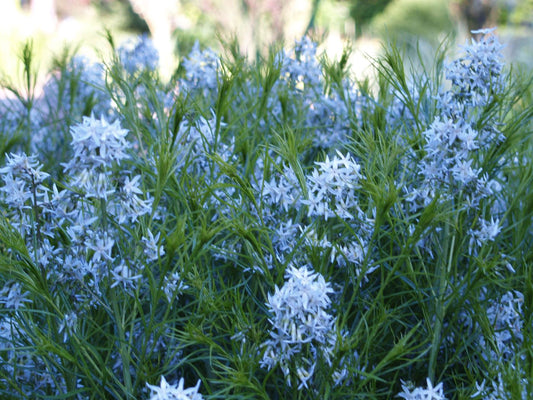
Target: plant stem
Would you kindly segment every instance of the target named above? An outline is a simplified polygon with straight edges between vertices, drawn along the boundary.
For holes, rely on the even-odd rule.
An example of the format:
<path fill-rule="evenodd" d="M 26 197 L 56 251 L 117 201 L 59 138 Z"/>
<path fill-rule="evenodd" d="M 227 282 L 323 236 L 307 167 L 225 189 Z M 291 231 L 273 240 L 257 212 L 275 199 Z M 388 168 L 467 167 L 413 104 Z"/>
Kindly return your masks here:
<path fill-rule="evenodd" d="M 446 310 L 446 305 L 445 298 L 448 281 L 448 274 L 451 269 L 451 265 L 453 257 L 453 251 L 455 243 L 455 234 L 451 240 L 448 253 L 448 263 L 442 262 L 438 262 L 438 294 L 436 292 L 435 321 L 428 371 L 428 377 L 433 384 L 435 381 L 435 375 L 436 363 L 441 340 L 443 323 Z M 445 241 L 449 235 L 449 228 L 447 224 L 444 229 Z"/>

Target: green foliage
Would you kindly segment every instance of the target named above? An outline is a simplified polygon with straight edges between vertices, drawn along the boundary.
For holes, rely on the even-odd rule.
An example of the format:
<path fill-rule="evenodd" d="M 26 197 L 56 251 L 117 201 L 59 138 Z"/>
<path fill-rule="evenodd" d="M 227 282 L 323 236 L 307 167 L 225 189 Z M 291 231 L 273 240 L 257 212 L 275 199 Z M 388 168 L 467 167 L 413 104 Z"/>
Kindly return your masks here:
<path fill-rule="evenodd" d="M 389 4 L 387 8 L 378 16 L 372 22 L 372 29 L 388 40 L 406 41 L 413 43 L 421 39 L 428 41 L 436 45 L 442 40 L 442 34 L 448 34 L 453 31 L 454 27 L 450 14 L 448 1 L 444 0 L 395 0 Z"/>
<path fill-rule="evenodd" d="M 509 18 L 509 22 L 516 24 L 531 25 L 532 20 L 533 16 L 533 0 L 523 0 L 525 1 L 518 2 L 516 6 L 510 13 Z"/>
<path fill-rule="evenodd" d="M 132 32 L 145 33 L 149 31 L 147 24 L 133 9 L 130 0 L 114 0 L 112 1 L 106 0 L 91 1 L 93 5 L 100 15 L 104 18 L 115 21 L 113 25 L 118 29 Z"/>
<path fill-rule="evenodd" d="M 361 33 L 363 28 L 371 22 L 374 17 L 383 12 L 392 0 L 352 0 L 350 8 L 350 15 L 356 23 L 356 29 L 359 35 Z"/>

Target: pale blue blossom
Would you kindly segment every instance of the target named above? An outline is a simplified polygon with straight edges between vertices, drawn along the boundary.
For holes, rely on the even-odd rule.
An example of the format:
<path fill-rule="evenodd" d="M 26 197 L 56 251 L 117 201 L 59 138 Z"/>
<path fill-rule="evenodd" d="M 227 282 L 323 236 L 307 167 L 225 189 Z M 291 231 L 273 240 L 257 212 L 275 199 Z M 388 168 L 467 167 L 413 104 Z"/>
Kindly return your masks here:
<path fill-rule="evenodd" d="M 337 216 L 344 219 L 352 219 L 356 216 L 359 217 L 359 209 L 356 191 L 360 186 L 359 182 L 362 178 L 360 171 L 361 167 L 349 154 L 344 155 L 338 151 L 331 161 L 327 155 L 325 162 L 316 162 L 317 168 L 313 170 L 307 178 L 307 184 L 308 198 L 301 200 L 302 204 L 308 206 L 308 216 L 322 216 L 325 220 Z"/>
<path fill-rule="evenodd" d="M 98 167 L 106 168 L 111 166 L 115 163 L 120 164 L 121 161 L 129 157 L 127 151 L 131 145 L 127 142 L 126 138 L 128 131 L 122 128 L 118 120 L 112 123 L 110 123 L 102 117 L 101 119 L 97 119 L 92 117 L 84 117 L 81 123 L 73 126 L 71 130 L 72 138 L 71 144 L 74 154 L 71 161 L 65 164 L 65 169 L 69 174 L 78 173 L 86 169 L 92 169 Z"/>
<path fill-rule="evenodd" d="M 33 301 L 29 298 L 30 294 L 29 292 L 23 290 L 20 283 L 11 281 L 5 284 L 3 289 L 0 292 L 0 303 L 4 305 L 5 308 L 10 309 L 18 310 L 26 304 L 24 303 L 32 303 Z"/>
<path fill-rule="evenodd" d="M 406 383 L 402 381 L 402 391 L 396 395 L 406 400 L 446 400 L 443 389 L 443 385 L 442 382 L 433 387 L 433 385 L 429 378 L 426 379 L 427 387 L 415 387 L 411 384 Z"/>
<path fill-rule="evenodd" d="M 170 305 L 184 290 L 189 289 L 189 286 L 185 284 L 179 272 L 175 272 L 165 277 L 163 285 L 163 290 L 167 300 Z"/>
<path fill-rule="evenodd" d="M 202 400 L 203 396 L 198 392 L 200 384 L 199 380 L 194 388 L 184 388 L 184 380 L 182 377 L 177 384 L 172 385 L 167 382 L 164 376 L 161 376 L 161 381 L 159 386 L 147 384 L 147 385 L 151 392 L 149 400 Z"/>
<path fill-rule="evenodd" d="M 66 342 L 69 337 L 76 331 L 77 327 L 78 317 L 75 312 L 70 312 L 65 314 L 63 319 L 62 319 L 58 329 L 59 334 L 63 333 L 63 342 Z"/>
<path fill-rule="evenodd" d="M 142 237 L 141 241 L 144 245 L 144 253 L 148 261 L 153 261 L 157 260 L 165 254 L 164 247 L 160 243 L 160 238 L 161 232 L 157 232 L 155 238 L 150 229 L 147 229 L 147 236 Z"/>
<path fill-rule="evenodd" d="M 492 216 L 490 221 L 479 219 L 478 225 L 478 229 L 469 229 L 468 233 L 470 236 L 470 241 L 469 245 L 470 249 L 470 253 L 476 247 L 482 246 L 484 244 L 490 241 L 494 241 L 500 232 L 501 228 L 500 220 L 493 217 Z"/>
<path fill-rule="evenodd" d="M 109 288 L 113 288 L 117 286 L 122 286 L 123 290 L 135 289 L 137 286 L 137 282 L 142 278 L 142 274 L 135 274 L 135 271 L 131 268 L 124 264 L 120 264 L 111 271 L 112 275 L 112 282 Z"/>
<path fill-rule="evenodd" d="M 3 200 L 8 206 L 18 210 L 29 209 L 44 200 L 48 189 L 43 185 L 44 181 L 49 177 L 48 173 L 42 171 L 42 166 L 38 161 L 35 155 L 28 156 L 24 153 L 18 154 L 6 155 L 6 165 L 0 169 L 0 178 L 4 181 L 4 185 L 0 189 L 0 200 Z M 24 225 L 26 220 L 18 221 Z"/>
<path fill-rule="evenodd" d="M 93 235 L 86 243 L 87 249 L 92 251 L 92 261 L 97 263 L 104 260 L 111 261 L 113 260 L 112 252 L 115 242 L 106 231 L 100 231 L 97 235 Z"/>

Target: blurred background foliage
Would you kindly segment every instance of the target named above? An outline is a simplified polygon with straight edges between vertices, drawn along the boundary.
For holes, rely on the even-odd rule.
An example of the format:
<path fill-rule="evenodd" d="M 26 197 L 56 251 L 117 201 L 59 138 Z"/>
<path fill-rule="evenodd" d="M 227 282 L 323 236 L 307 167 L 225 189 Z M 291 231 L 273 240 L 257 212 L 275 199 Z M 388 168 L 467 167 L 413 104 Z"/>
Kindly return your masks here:
<path fill-rule="evenodd" d="M 334 57 L 340 54 L 346 41 L 353 44 L 352 62 L 356 74 L 363 74 L 370 64 L 362 55 L 376 56 L 379 52 L 381 41 L 393 39 L 409 48 L 419 41 L 435 46 L 446 37 L 463 43 L 470 30 L 497 25 L 503 42 L 508 43 L 507 51 L 509 58 L 532 65 L 533 0 L 0 0 L 0 69 L 6 76 L 13 76 L 16 70 L 16 49 L 30 36 L 39 52 L 42 69 L 49 68 L 54 54 L 60 54 L 65 46 L 73 47 L 90 56 L 98 56 L 108 48 L 105 41 L 105 29 L 111 31 L 117 43 L 131 36 L 146 33 L 150 34 L 161 55 L 161 66 L 168 76 L 178 65 L 178 60 L 189 52 L 196 40 L 203 46 L 220 50 L 220 39 L 237 41 L 240 51 L 252 58 L 264 53 L 270 44 L 276 41 L 284 41 L 289 45 L 307 33 L 320 40 L 324 49 Z"/>

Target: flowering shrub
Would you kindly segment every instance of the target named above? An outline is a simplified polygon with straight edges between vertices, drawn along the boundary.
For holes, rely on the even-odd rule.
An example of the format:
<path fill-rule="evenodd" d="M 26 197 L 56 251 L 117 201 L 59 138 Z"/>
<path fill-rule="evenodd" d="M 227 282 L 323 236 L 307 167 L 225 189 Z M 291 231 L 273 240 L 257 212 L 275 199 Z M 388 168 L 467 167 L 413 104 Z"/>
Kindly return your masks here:
<path fill-rule="evenodd" d="M 0 149 L 5 153 L 0 169 L 0 394 L 2 398 L 142 399 L 283 398 L 526 399 L 533 390 L 531 371 L 533 334 L 531 260 L 532 238 L 531 85 L 507 69 L 495 31 L 483 30 L 451 60 L 439 54 L 435 65 L 410 73 L 394 47 L 377 60 L 377 85 L 359 84 L 350 77 L 345 56 L 336 62 L 320 56 L 317 44 L 305 37 L 293 47 L 252 63 L 235 54 L 225 58 L 195 44 L 170 83 L 159 80 L 157 54 L 146 36 L 118 47 L 110 61 L 92 63 L 67 55 L 53 72 L 39 97 L 31 87 L 0 101 Z"/>

